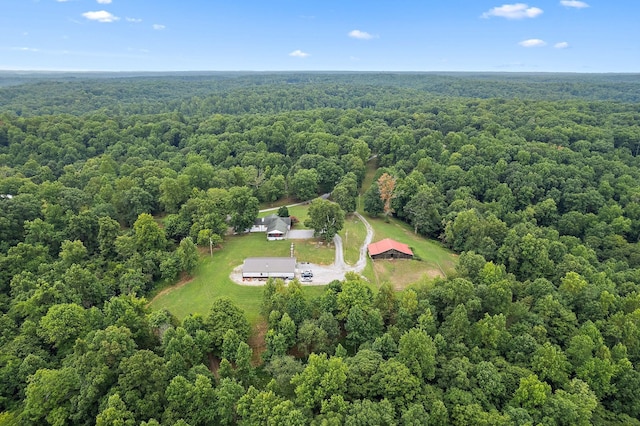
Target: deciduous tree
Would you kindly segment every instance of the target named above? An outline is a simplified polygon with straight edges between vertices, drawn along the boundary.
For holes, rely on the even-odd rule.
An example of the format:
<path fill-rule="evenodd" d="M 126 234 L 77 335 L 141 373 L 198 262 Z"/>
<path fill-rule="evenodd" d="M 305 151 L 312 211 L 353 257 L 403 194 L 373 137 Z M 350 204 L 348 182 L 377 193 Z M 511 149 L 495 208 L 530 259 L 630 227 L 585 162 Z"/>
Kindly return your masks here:
<path fill-rule="evenodd" d="M 378 179 L 377 183 L 378 185 L 381 200 L 383 201 L 383 209 L 384 215 L 388 217 L 392 212 L 391 201 L 394 195 L 396 179 L 392 176 L 387 173 L 383 173 Z"/>
<path fill-rule="evenodd" d="M 333 237 L 343 228 L 345 214 L 339 205 L 323 199 L 317 199 L 311 202 L 308 212 L 308 217 L 305 222 L 305 226 L 314 229 L 314 235 L 320 238 L 327 243 L 333 240 Z"/>
<path fill-rule="evenodd" d="M 250 228 L 254 222 L 258 214 L 259 206 L 259 202 L 257 198 L 253 196 L 251 190 L 247 187 L 234 187 L 229 190 L 229 198 L 230 224 L 236 233 L 240 233 Z"/>

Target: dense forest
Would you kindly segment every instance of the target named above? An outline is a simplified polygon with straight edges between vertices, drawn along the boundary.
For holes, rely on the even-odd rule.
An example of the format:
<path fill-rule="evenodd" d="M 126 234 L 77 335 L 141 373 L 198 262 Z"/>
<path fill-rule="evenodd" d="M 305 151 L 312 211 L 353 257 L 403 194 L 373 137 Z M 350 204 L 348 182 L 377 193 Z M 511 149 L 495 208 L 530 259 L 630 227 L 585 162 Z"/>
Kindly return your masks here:
<path fill-rule="evenodd" d="M 609 424 L 640 425 L 640 196 L 640 77 L 636 75 L 311 73 L 167 75 L 2 74 L 0 81 L 0 424 L 107 425 L 414 425 Z M 456 274 L 395 291 L 391 282 L 376 289 L 355 273 L 329 284 L 317 300 L 305 297 L 298 282 L 269 281 L 263 290 L 262 315 L 267 324 L 266 347 L 258 363 L 248 340 L 253 327 L 229 297 L 216 300 L 208 314 L 176 318 L 170 311 L 150 311 L 145 296 L 197 268 L 200 247 L 213 242 L 223 248 L 230 228 L 240 233 L 254 222 L 259 205 L 288 197 L 305 201 L 328 191 L 347 214 L 354 210 L 359 189 L 364 192 L 364 211 L 371 215 L 388 214 L 407 222 L 415 230 L 460 254 Z M 363 189 L 367 161 L 373 156 L 379 167 L 372 185 Z"/>

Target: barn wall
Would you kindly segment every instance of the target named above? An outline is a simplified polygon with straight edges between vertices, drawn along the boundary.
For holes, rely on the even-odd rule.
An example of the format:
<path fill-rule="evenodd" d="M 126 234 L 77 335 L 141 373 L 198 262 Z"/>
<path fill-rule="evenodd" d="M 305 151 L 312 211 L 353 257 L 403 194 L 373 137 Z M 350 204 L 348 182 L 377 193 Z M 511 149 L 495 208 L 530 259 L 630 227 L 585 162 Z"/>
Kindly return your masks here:
<path fill-rule="evenodd" d="M 388 250 L 388 251 L 381 253 L 377 255 L 371 256 L 372 259 L 411 259 L 414 257 L 413 256 L 405 254 L 396 250 Z"/>

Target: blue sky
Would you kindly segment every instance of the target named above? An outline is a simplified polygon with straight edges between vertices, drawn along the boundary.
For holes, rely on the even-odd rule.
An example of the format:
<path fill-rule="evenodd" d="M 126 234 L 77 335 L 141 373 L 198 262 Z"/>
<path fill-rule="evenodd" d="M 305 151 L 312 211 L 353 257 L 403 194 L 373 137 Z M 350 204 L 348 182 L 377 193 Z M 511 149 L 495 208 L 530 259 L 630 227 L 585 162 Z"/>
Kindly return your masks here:
<path fill-rule="evenodd" d="M 229 70 L 273 71 L 278 70 L 427 71 L 625 72 L 640 72 L 640 0 L 549 0 L 514 2 L 475 0 L 322 0 L 155 0 L 0 0 L 0 70 L 164 71 Z"/>

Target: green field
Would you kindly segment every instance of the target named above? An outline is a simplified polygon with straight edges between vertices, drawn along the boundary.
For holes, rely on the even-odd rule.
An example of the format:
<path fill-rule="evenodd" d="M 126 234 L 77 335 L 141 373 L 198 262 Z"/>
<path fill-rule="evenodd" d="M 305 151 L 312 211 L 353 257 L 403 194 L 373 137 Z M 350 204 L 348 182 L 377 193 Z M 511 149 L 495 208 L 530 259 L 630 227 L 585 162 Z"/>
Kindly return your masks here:
<path fill-rule="evenodd" d="M 415 234 L 410 226 L 403 222 L 392 218 L 387 223 L 382 217 L 376 218 L 371 218 L 364 214 L 366 218 L 375 230 L 373 242 L 379 241 L 385 238 L 390 238 L 409 245 L 420 260 L 378 260 L 374 262 L 368 261 L 374 265 L 370 268 L 365 269 L 363 275 L 378 285 L 386 281 L 392 282 L 395 288 L 400 289 L 419 281 L 432 279 L 438 276 L 445 277 L 454 271 L 457 260 L 457 255 L 448 250 L 438 243 Z"/>
<path fill-rule="evenodd" d="M 212 258 L 207 254 L 202 257 L 193 280 L 166 289 L 159 293 L 150 303 L 151 309 L 158 309 L 165 308 L 181 319 L 192 313 L 198 313 L 206 315 L 214 299 L 223 296 L 228 297 L 244 310 L 249 321 L 253 324 L 257 323 L 260 318 L 259 312 L 262 296 L 262 287 L 242 286 L 235 283 L 229 278 L 231 271 L 242 263 L 246 257 L 267 256 L 289 256 L 290 241 L 267 241 L 263 232 L 236 236 L 231 236 L 223 243 L 223 248 L 214 252 Z M 314 297 L 322 293 L 324 287 L 316 286 L 303 287 L 308 297 Z"/>
<path fill-rule="evenodd" d="M 308 262 L 321 265 L 329 265 L 333 263 L 335 259 L 335 247 L 333 244 L 329 245 L 322 243 L 316 239 L 312 239 L 308 240 L 292 240 L 294 244 L 294 252 L 297 259 L 301 262 Z"/>

